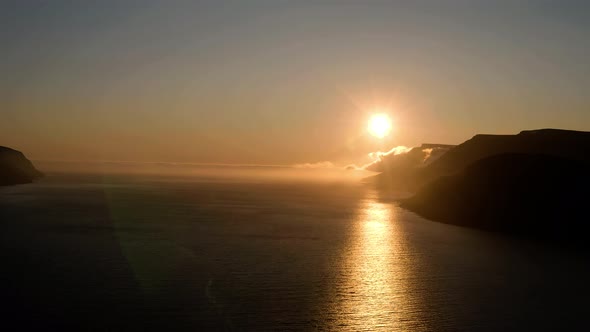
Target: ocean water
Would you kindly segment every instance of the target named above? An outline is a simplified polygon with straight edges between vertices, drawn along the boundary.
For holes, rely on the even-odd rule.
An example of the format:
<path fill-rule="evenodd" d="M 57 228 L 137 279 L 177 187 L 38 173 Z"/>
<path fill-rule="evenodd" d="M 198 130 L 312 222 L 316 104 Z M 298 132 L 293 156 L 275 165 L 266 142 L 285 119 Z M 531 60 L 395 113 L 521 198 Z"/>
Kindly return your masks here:
<path fill-rule="evenodd" d="M 2 263 L 0 286 L 4 324 L 18 324 L 23 328 L 89 330 L 300 331 L 590 331 L 590 266 L 583 255 L 515 238 L 428 221 L 397 206 L 394 196 L 385 196 L 372 188 L 355 182 L 279 181 L 231 181 L 226 179 L 101 175 L 50 175 L 36 184 L 0 188 L 0 248 Z"/>

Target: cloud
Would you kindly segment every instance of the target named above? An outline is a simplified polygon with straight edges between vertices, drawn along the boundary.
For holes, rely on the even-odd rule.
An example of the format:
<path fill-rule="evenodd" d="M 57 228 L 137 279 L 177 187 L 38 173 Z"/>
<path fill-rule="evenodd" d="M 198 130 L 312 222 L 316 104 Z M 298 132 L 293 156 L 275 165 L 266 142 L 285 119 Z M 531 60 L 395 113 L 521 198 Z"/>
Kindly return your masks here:
<path fill-rule="evenodd" d="M 360 166 L 355 165 L 357 164 L 351 164 L 344 166 L 344 170 L 349 171 L 365 171 L 367 166 L 373 163 L 371 163 Z"/>
<path fill-rule="evenodd" d="M 368 154 L 369 157 L 372 161 L 357 168 L 364 170 L 370 170 L 377 171 L 377 169 L 371 169 L 379 165 L 386 159 L 389 157 L 394 156 L 405 154 L 409 152 L 413 149 L 405 146 L 400 145 L 393 148 L 385 152 L 380 151 L 372 152 Z"/>
<path fill-rule="evenodd" d="M 419 147 L 396 146 L 387 151 L 377 151 L 366 154 L 371 161 L 363 165 L 349 164 L 343 167 L 338 167 L 329 161 L 324 161 L 313 163 L 305 163 L 292 165 L 293 168 L 310 169 L 332 169 L 336 168 L 351 171 L 369 171 L 382 172 L 388 169 L 394 168 L 398 169 L 408 169 L 427 165 L 437 159 L 452 147 L 451 145 L 433 144 L 424 144 Z"/>
<path fill-rule="evenodd" d="M 424 162 L 426 162 L 431 156 L 434 149 L 432 148 L 427 148 L 422 150 L 425 154 L 423 161 Z"/>
<path fill-rule="evenodd" d="M 429 164 L 436 160 L 449 150 L 451 148 L 448 146 L 440 146 L 438 147 L 434 147 L 430 148 L 422 149 L 422 151 L 425 155 L 422 163 L 424 166 Z"/>
<path fill-rule="evenodd" d="M 297 164 L 293 165 L 293 167 L 298 168 L 310 169 L 327 168 L 334 168 L 335 166 L 332 162 L 328 161 L 320 161 L 322 162 Z"/>
<path fill-rule="evenodd" d="M 394 168 L 398 170 L 425 166 L 437 159 L 450 149 L 453 146 L 438 144 L 423 144 L 422 146 L 411 148 L 404 146 L 397 146 L 385 152 L 373 152 L 368 154 L 369 158 L 374 161 L 361 167 L 364 169 L 380 172 Z"/>
<path fill-rule="evenodd" d="M 369 153 L 368 155 L 374 162 L 377 161 L 381 161 L 382 158 L 391 155 L 396 155 L 403 154 L 408 152 L 413 149 L 405 146 L 397 146 L 385 152 L 378 151 Z"/>

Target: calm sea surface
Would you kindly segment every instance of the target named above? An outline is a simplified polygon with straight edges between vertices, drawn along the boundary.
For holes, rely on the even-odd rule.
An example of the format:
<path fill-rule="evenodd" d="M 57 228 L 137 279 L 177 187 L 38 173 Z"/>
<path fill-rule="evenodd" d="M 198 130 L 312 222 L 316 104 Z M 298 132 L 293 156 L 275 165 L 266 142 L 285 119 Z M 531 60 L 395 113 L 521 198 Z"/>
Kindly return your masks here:
<path fill-rule="evenodd" d="M 2 263 L 0 291 L 4 324 L 17 323 L 26 328 L 93 330 L 332 331 L 590 331 L 590 268 L 586 257 L 522 240 L 428 221 L 398 207 L 393 196 L 384 197 L 371 188 L 352 183 L 224 181 L 198 178 L 51 175 L 36 184 L 0 188 L 0 248 Z"/>

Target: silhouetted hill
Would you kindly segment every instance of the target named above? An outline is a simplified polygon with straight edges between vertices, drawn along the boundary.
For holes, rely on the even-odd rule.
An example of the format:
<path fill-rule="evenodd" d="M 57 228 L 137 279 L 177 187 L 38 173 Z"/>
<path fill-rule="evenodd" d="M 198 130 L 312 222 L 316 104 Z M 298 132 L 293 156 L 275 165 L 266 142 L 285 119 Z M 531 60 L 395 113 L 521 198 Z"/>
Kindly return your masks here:
<path fill-rule="evenodd" d="M 381 187 L 413 191 L 439 177 L 456 173 L 462 170 L 469 165 L 481 159 L 500 154 L 514 153 L 535 154 L 542 154 L 589 162 L 590 158 L 590 132 L 586 132 L 555 129 L 541 129 L 535 130 L 523 131 L 516 135 L 477 135 L 463 143 L 449 149 L 431 162 L 421 167 L 406 169 L 401 173 L 395 168 L 384 165 L 383 173 L 376 176 L 371 180 Z"/>
<path fill-rule="evenodd" d="M 539 154 L 502 154 L 479 160 L 455 175 L 441 177 L 420 189 L 414 196 L 402 202 L 402 206 L 433 220 L 459 225 L 506 232 L 561 241 L 582 241 L 585 237 L 585 225 L 588 220 L 587 202 L 590 185 L 590 164 L 586 161 Z M 484 140 L 489 152 L 512 138 L 502 137 L 498 140 L 485 137 L 473 140 Z M 569 137 L 567 133 L 559 132 L 562 144 Z M 464 149 L 467 155 L 472 156 L 481 154 Z M 549 149 L 538 146 L 530 147 L 538 151 Z M 574 145 L 563 150 L 573 154 Z M 524 132 L 516 136 L 536 135 L 529 132 Z M 542 135 L 555 136 L 550 132 L 540 131 Z M 529 143 L 536 142 L 536 138 L 527 139 Z M 578 150 L 579 154 L 586 151 Z"/>
<path fill-rule="evenodd" d="M 19 151 L 5 147 L 0 146 L 0 185 L 10 185 L 26 183 L 30 183 L 35 179 L 44 175 L 37 170 L 29 160 Z"/>
<path fill-rule="evenodd" d="M 585 132 L 555 129 L 542 129 L 536 130 L 523 131 L 516 135 L 476 135 L 471 139 L 455 147 L 423 169 L 418 176 L 420 185 L 443 175 L 447 175 L 461 170 L 478 160 L 495 155 L 509 153 L 542 154 L 566 158 L 574 160 L 590 161 L 590 132 Z"/>

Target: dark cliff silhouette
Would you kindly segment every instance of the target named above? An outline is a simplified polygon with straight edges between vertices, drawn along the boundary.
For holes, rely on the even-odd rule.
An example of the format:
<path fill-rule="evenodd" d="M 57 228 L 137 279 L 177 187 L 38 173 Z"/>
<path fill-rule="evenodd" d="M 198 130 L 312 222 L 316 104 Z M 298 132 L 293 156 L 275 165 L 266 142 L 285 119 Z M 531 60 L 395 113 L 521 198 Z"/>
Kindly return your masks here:
<path fill-rule="evenodd" d="M 387 167 L 378 175 L 371 179 L 378 187 L 397 190 L 415 191 L 432 181 L 442 176 L 451 175 L 461 171 L 471 164 L 484 158 L 500 154 L 516 153 L 525 154 L 541 154 L 574 160 L 585 161 L 590 160 L 590 132 L 586 132 L 555 129 L 542 129 L 536 130 L 523 131 L 516 135 L 477 135 L 463 143 L 449 149 L 438 158 L 423 166 L 401 169 L 394 167 Z"/>
<path fill-rule="evenodd" d="M 516 135 L 478 135 L 452 149 L 429 165 L 415 171 L 412 175 L 415 183 L 421 185 L 414 196 L 401 201 L 402 206 L 433 220 L 464 226 L 504 232 L 572 244 L 582 244 L 587 214 L 586 203 L 590 186 L 590 132 L 548 129 L 521 132 Z"/>
<path fill-rule="evenodd" d="M 505 232 L 578 244 L 584 239 L 588 212 L 586 206 L 590 184 L 590 164 L 586 161 L 568 159 L 561 157 L 538 154 L 501 154 L 477 161 L 455 175 L 441 177 L 420 189 L 413 197 L 402 201 L 402 206 L 433 220 L 465 226 Z"/>
<path fill-rule="evenodd" d="M 36 179 L 43 176 L 43 174 L 35 168 L 31 162 L 26 158 L 22 152 L 12 149 L 6 147 L 0 146 L 0 186 L 5 185 L 10 185 L 30 183 Z"/>
<path fill-rule="evenodd" d="M 422 185 L 443 175 L 449 175 L 462 170 L 469 165 L 481 159 L 500 154 L 514 153 L 533 154 L 542 154 L 575 160 L 586 161 L 590 160 L 590 132 L 586 132 L 555 129 L 541 129 L 535 130 L 523 131 L 516 135 L 478 135 L 450 150 L 434 162 L 420 170 L 416 176 L 418 185 Z"/>

